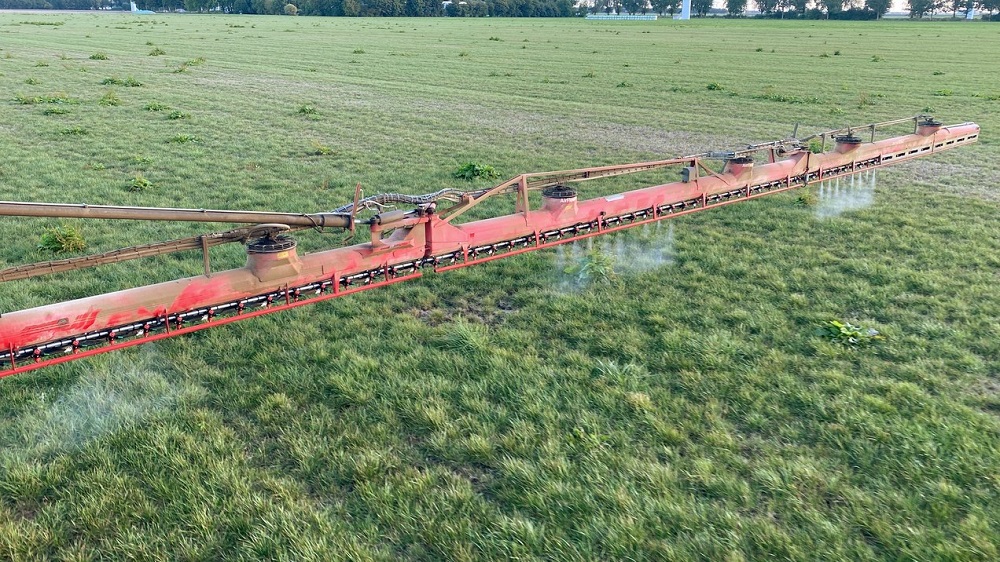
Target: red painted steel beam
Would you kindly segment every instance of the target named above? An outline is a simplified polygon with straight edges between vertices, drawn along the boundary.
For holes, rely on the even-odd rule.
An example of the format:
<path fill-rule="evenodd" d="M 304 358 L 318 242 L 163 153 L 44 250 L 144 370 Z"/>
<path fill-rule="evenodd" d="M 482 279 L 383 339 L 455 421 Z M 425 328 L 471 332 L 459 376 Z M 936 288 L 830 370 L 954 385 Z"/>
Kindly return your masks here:
<path fill-rule="evenodd" d="M 838 142 L 834 150 L 817 155 L 802 150 L 777 161 L 757 165 L 741 160 L 730 160 L 721 174 L 699 175 L 697 167 L 689 181 L 679 181 L 587 200 L 545 197 L 543 208 L 456 225 L 433 214 L 408 218 L 389 237 L 362 244 L 298 256 L 294 249 L 273 253 L 251 253 L 244 268 L 130 289 L 0 315 L 0 349 L 11 350 L 0 354 L 0 377 L 177 335 L 418 277 L 420 266 L 433 265 L 438 272 L 464 267 L 655 221 L 766 195 L 821 181 L 881 167 L 978 141 L 979 127 L 974 122 L 946 127 L 920 127 L 916 133 L 870 143 Z M 162 333 L 153 334 L 136 326 L 166 318 Z M 102 346 L 86 349 L 66 342 L 85 336 Z M 333 291 L 316 297 L 300 299 L 299 292 L 303 288 Z M 243 304 L 248 303 L 270 305 L 251 312 L 244 311 Z M 180 324 L 202 314 L 204 310 L 206 320 L 186 326 Z M 70 353 L 52 357 L 64 343 Z M 412 272 L 397 277 L 392 273 L 400 268 Z M 216 312 L 233 315 L 213 319 Z M 374 225 L 373 232 L 380 235 L 382 226 Z M 275 298 L 285 300 L 285 304 L 271 304 Z M 132 339 L 115 339 L 121 333 Z"/>

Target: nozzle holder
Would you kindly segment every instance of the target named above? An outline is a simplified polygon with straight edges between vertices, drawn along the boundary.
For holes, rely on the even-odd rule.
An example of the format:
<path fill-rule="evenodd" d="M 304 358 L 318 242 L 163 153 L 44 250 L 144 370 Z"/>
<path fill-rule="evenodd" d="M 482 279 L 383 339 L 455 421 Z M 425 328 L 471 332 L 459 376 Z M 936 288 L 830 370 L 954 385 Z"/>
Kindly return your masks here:
<path fill-rule="evenodd" d="M 930 117 L 927 117 L 917 122 L 916 134 L 923 136 L 928 136 L 932 135 L 940 130 L 942 126 L 942 123 Z"/>
<path fill-rule="evenodd" d="M 862 139 L 858 136 L 852 133 L 847 134 L 835 136 L 836 143 L 841 144 L 859 145 L 862 143 Z"/>
<path fill-rule="evenodd" d="M 247 244 L 247 252 L 251 254 L 269 254 L 283 252 L 295 248 L 297 244 L 293 237 L 282 235 L 275 236 L 266 236 L 252 241 Z"/>
<path fill-rule="evenodd" d="M 569 199 L 577 197 L 577 192 L 573 187 L 562 185 L 556 185 L 543 189 L 542 194 L 545 198 L 556 199 Z"/>

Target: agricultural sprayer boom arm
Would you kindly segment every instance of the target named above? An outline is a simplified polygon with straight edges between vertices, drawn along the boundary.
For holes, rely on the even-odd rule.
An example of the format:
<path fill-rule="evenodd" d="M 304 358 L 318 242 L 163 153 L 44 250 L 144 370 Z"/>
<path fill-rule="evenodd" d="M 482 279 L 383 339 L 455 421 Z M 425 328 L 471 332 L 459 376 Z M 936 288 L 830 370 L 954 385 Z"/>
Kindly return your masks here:
<path fill-rule="evenodd" d="M 946 127 L 929 118 L 919 117 L 889 123 L 914 122 L 913 133 L 875 141 L 875 132 L 883 123 L 819 134 L 821 149 L 831 140 L 831 150 L 814 153 L 796 138 L 761 144 L 734 151 L 707 153 L 666 160 L 540 173 L 523 174 L 489 189 L 465 192 L 449 189 L 421 196 L 390 194 L 360 199 L 360 188 L 353 203 L 330 212 L 309 214 L 17 203 L 0 203 L 0 215 L 148 220 L 171 220 L 241 223 L 247 225 L 230 231 L 141 246 L 97 255 L 20 266 L 0 271 L 0 280 L 18 279 L 169 252 L 201 248 L 205 257 L 205 275 L 150 285 L 0 315 L 0 377 L 379 287 L 417 278 L 426 267 L 439 272 L 465 267 L 722 205 L 729 204 L 898 163 L 976 142 L 980 126 L 970 122 Z M 594 179 L 680 166 L 682 180 L 580 201 L 573 184 Z M 298 256 L 293 238 L 281 233 L 306 228 L 353 228 L 356 223 L 370 226 L 371 241 Z M 209 271 L 208 247 L 225 242 L 247 242 L 247 264 L 242 268 L 219 272 Z M 488 198 L 515 195 L 514 212 L 461 224 L 454 220 Z M 363 221 L 354 220 L 358 210 L 383 210 L 387 204 L 407 204 L 414 208 L 381 212 Z M 542 206 L 532 209 L 528 192 L 542 190 Z M 723 159 L 722 170 L 714 170 L 705 161 Z M 854 133 L 859 129 L 872 131 L 868 142 Z"/>
<path fill-rule="evenodd" d="M 160 221 L 207 222 L 250 224 L 279 223 L 291 226 L 348 228 L 352 225 L 350 215 L 334 213 L 315 213 L 311 214 L 244 211 L 136 207 L 76 204 L 12 202 L 1 201 L 0 206 L 0 216 L 45 217 L 92 219 L 114 219 Z"/>

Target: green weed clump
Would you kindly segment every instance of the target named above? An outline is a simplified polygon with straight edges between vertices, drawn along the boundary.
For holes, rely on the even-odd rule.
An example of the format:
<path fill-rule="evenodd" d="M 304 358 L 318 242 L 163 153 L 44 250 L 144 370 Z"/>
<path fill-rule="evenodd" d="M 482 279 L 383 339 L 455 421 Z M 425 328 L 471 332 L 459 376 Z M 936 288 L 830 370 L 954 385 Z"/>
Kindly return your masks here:
<path fill-rule="evenodd" d="M 949 89 L 940 89 L 935 91 L 933 95 L 935 96 L 942 97 L 948 97 L 953 95 L 953 91 Z"/>
<path fill-rule="evenodd" d="M 766 101 L 772 101 L 793 104 L 817 104 L 822 102 L 817 96 L 807 96 L 803 97 L 784 94 L 768 89 L 761 94 L 750 96 L 754 99 Z"/>
<path fill-rule="evenodd" d="M 130 157 L 127 161 L 128 165 L 141 170 L 145 169 L 153 163 L 152 158 L 141 154 L 137 154 Z"/>
<path fill-rule="evenodd" d="M 721 91 L 725 89 L 724 86 L 717 82 L 710 82 L 706 87 L 708 90 L 713 91 Z"/>
<path fill-rule="evenodd" d="M 86 248 L 86 243 L 79 229 L 70 225 L 63 224 L 59 226 L 48 228 L 43 232 L 37 245 L 38 249 L 48 252 L 59 254 L 79 252 Z"/>
<path fill-rule="evenodd" d="M 33 66 L 38 67 L 48 67 L 49 65 L 49 63 L 45 61 L 39 61 Z"/>
<path fill-rule="evenodd" d="M 107 54 L 102 52 L 98 52 L 88 56 L 92 60 L 108 60 L 109 58 Z"/>
<path fill-rule="evenodd" d="M 99 105 L 104 106 L 118 106 L 122 104 L 122 100 L 121 99 L 114 90 L 108 90 L 102 97 L 99 101 Z"/>
<path fill-rule="evenodd" d="M 616 88 L 627 88 L 634 87 L 632 83 L 625 81 L 623 81 L 616 85 Z"/>
<path fill-rule="evenodd" d="M 20 94 L 16 95 L 13 101 L 19 104 L 24 105 L 49 104 L 74 104 L 79 102 L 64 93 L 55 93 L 44 96 L 25 96 Z"/>
<path fill-rule="evenodd" d="M 62 115 L 69 114 L 70 110 L 66 108 L 62 107 L 48 107 L 42 111 L 42 115 Z"/>
<path fill-rule="evenodd" d="M 167 55 L 166 51 L 158 47 L 156 47 L 149 52 L 148 56 L 158 56 Z"/>
<path fill-rule="evenodd" d="M 577 262 L 569 265 L 564 273 L 573 276 L 579 286 L 585 286 L 593 284 L 612 286 L 618 286 L 620 279 L 615 269 L 615 261 L 612 256 L 595 247 L 589 251 Z"/>
<path fill-rule="evenodd" d="M 365 54 L 365 50 L 360 48 L 359 48 L 352 50 L 352 54 L 356 54 L 354 55 L 361 54 Z"/>
<path fill-rule="evenodd" d="M 836 320 L 832 320 L 825 323 L 819 328 L 815 332 L 817 336 L 824 337 L 835 343 L 848 347 L 865 347 L 885 338 L 877 330 L 860 326 L 856 326 L 850 323 Z"/>
<path fill-rule="evenodd" d="M 180 144 L 192 143 L 196 143 L 201 142 L 199 137 L 193 135 L 183 134 L 179 134 L 167 140 L 169 143 Z"/>
<path fill-rule="evenodd" d="M 472 162 L 467 162 L 453 172 L 453 176 L 460 179 L 464 179 L 470 181 L 477 179 L 498 179 L 501 175 L 493 166 Z"/>
<path fill-rule="evenodd" d="M 335 152 L 333 149 L 313 139 L 311 142 L 312 147 L 311 154 L 318 156 L 324 156 L 334 154 Z"/>
<path fill-rule="evenodd" d="M 166 105 L 155 101 L 147 103 L 144 107 L 144 110 L 154 112 L 163 111 L 170 108 Z"/>
<path fill-rule="evenodd" d="M 76 126 L 68 128 L 62 129 L 60 132 L 61 135 L 72 136 L 84 136 L 89 134 L 89 132 L 86 128 L 79 126 Z"/>
<path fill-rule="evenodd" d="M 23 82 L 27 85 L 36 85 L 41 84 L 39 80 L 33 77 L 29 77 Z"/>
<path fill-rule="evenodd" d="M 148 179 L 144 177 L 142 173 L 136 173 L 134 177 L 128 182 L 127 187 L 128 191 L 137 192 L 147 191 L 153 187 L 153 184 Z"/>
<path fill-rule="evenodd" d="M 304 104 L 298 108 L 297 113 L 301 115 L 312 116 L 318 115 L 318 111 L 313 105 Z"/>
<path fill-rule="evenodd" d="M 127 87 L 141 87 L 143 84 L 132 76 L 128 76 L 123 79 L 116 76 L 112 76 L 104 79 L 101 83 L 103 85 L 111 85 Z"/>
<path fill-rule="evenodd" d="M 165 117 L 169 120 L 175 120 L 190 119 L 191 115 L 187 113 L 177 110 L 173 110 Z"/>

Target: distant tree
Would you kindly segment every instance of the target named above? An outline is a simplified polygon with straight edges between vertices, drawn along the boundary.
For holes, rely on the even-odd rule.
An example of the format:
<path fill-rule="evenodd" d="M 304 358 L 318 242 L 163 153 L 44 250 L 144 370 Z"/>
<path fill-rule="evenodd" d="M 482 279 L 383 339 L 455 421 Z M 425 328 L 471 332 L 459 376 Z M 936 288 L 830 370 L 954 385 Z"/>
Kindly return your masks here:
<path fill-rule="evenodd" d="M 865 0 L 865 7 L 869 10 L 873 11 L 879 19 L 886 14 L 891 6 L 891 0 Z M 960 1 L 964 2 L 965 0 L 953 0 L 956 1 Z"/>
<path fill-rule="evenodd" d="M 775 6 L 772 12 L 779 13 L 783 19 L 786 12 L 790 11 L 793 6 L 793 0 L 775 0 Z"/>
<path fill-rule="evenodd" d="M 614 0 L 594 0 L 594 13 L 598 13 L 603 12 L 609 14 L 613 11 L 614 7 Z"/>
<path fill-rule="evenodd" d="M 801 16 L 805 14 L 809 6 L 810 0 L 791 0 L 793 6 L 797 14 Z"/>
<path fill-rule="evenodd" d="M 925 15 L 930 14 L 940 8 L 940 0 L 908 0 L 909 14 L 911 18 L 921 18 Z"/>
<path fill-rule="evenodd" d="M 442 11 L 441 2 L 434 0 L 406 0 L 404 14 L 411 17 L 418 17 L 437 16 L 442 15 Z"/>
<path fill-rule="evenodd" d="M 652 9 L 657 13 L 661 15 L 668 13 L 672 16 L 678 8 L 680 4 L 680 0 L 652 0 Z"/>
<path fill-rule="evenodd" d="M 511 3 L 507 0 L 491 0 L 488 5 L 489 13 L 490 17 L 509 17 L 512 10 Z"/>
<path fill-rule="evenodd" d="M 645 0 L 623 0 L 621 4 L 622 8 L 630 14 L 638 13 L 642 7 L 645 3 Z"/>
<path fill-rule="evenodd" d="M 362 15 L 370 17 L 397 17 L 403 15 L 405 10 L 405 0 L 362 0 Z"/>
<path fill-rule="evenodd" d="M 283 7 L 284 14 L 290 16 L 294 16 L 298 15 L 298 8 L 294 4 L 288 3 Z"/>
<path fill-rule="evenodd" d="M 747 4 L 747 0 L 726 0 L 726 4 L 729 17 L 739 17 L 744 15 L 746 10 Z"/>
<path fill-rule="evenodd" d="M 827 16 L 827 17 L 838 14 L 844 10 L 844 0 L 817 0 L 817 4 L 822 6 Z"/>
<path fill-rule="evenodd" d="M 356 17 L 360 15 L 362 6 L 359 0 L 343 0 L 341 4 L 341 15 L 351 17 Z"/>
<path fill-rule="evenodd" d="M 758 11 L 764 14 L 768 15 L 774 12 L 778 5 L 778 0 L 754 0 L 754 2 L 757 7 Z"/>
<path fill-rule="evenodd" d="M 705 17 L 709 12 L 712 8 L 713 0 L 692 0 L 691 5 L 691 9 L 697 16 L 701 17 Z"/>

